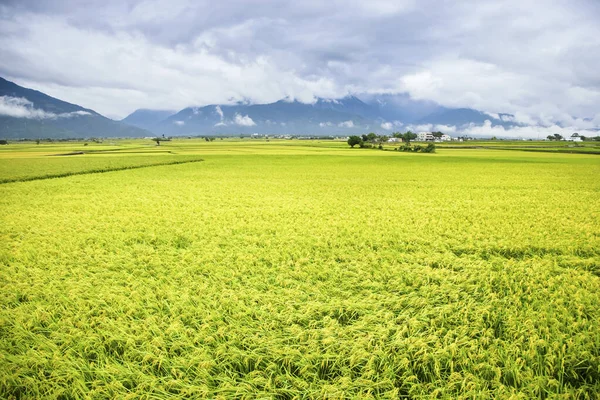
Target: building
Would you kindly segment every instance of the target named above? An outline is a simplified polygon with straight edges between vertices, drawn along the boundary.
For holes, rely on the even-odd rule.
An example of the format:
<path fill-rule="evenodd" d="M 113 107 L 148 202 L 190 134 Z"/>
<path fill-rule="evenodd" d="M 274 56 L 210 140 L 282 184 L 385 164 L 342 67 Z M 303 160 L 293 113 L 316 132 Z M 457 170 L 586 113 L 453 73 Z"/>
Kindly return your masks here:
<path fill-rule="evenodd" d="M 578 142 L 582 141 L 582 140 L 581 136 L 577 133 L 573 133 L 570 137 L 565 140 Z"/>
<path fill-rule="evenodd" d="M 418 132 L 417 135 L 416 141 L 434 141 L 435 138 L 431 132 Z"/>

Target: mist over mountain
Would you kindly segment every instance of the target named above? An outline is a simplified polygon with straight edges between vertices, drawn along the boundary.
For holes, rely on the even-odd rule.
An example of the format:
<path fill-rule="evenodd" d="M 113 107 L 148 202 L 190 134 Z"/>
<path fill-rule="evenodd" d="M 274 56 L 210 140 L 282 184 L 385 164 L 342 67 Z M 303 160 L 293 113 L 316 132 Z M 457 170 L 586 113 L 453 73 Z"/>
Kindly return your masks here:
<path fill-rule="evenodd" d="M 35 90 L 25 88 L 0 77 L 0 137 L 8 139 L 27 138 L 31 139 L 40 138 L 110 137 L 142 137 L 150 134 L 145 130 L 109 119 L 90 109 L 60 100 Z"/>
<path fill-rule="evenodd" d="M 113 121 L 90 109 L 54 98 L 38 91 L 22 87 L 0 77 L 0 138 L 13 139 L 24 138 L 144 137 L 154 135 L 183 136 L 212 135 L 284 134 L 314 136 L 342 136 L 372 132 L 383 134 L 406 130 L 423 131 L 439 130 L 451 134 L 468 134 L 476 136 L 503 135 L 514 130 L 528 128 L 527 124 L 519 121 L 511 114 L 497 114 L 466 108 L 448 108 L 429 101 L 414 100 L 404 94 L 366 94 L 355 96 L 351 95 L 338 99 L 317 98 L 311 103 L 304 103 L 297 100 L 284 99 L 268 104 L 251 104 L 245 101 L 232 104 L 216 104 L 199 107 L 188 107 L 179 111 L 140 109 L 120 121 Z"/>
<path fill-rule="evenodd" d="M 508 114 L 494 115 L 471 109 L 449 109 L 432 102 L 411 100 L 406 94 L 395 95 L 385 94 L 381 95 L 369 95 L 349 96 L 339 99 L 327 99 L 319 98 L 312 103 L 304 103 L 294 100 L 285 99 L 269 104 L 216 104 L 199 107 L 188 107 L 154 124 L 148 122 L 159 117 L 163 111 L 137 110 L 122 121 L 145 128 L 155 133 L 174 136 L 181 135 L 228 135 L 257 133 L 262 134 L 298 134 L 318 136 L 325 135 L 344 135 L 367 132 L 390 133 L 394 131 L 419 128 L 424 129 L 450 127 L 455 130 L 457 126 L 481 125 L 486 121 L 490 121 L 491 125 L 507 127 L 520 125 Z"/>

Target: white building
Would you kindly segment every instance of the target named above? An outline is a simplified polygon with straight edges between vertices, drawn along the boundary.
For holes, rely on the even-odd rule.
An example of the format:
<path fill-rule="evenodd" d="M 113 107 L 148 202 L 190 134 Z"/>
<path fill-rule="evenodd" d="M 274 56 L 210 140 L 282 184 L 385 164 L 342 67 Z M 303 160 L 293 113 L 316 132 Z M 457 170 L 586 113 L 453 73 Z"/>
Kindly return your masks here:
<path fill-rule="evenodd" d="M 435 138 L 431 132 L 418 132 L 417 135 L 416 141 L 434 141 Z"/>
<path fill-rule="evenodd" d="M 582 141 L 582 140 L 581 136 L 577 133 L 573 133 L 570 138 L 565 139 L 569 141 L 574 141 L 578 142 Z"/>

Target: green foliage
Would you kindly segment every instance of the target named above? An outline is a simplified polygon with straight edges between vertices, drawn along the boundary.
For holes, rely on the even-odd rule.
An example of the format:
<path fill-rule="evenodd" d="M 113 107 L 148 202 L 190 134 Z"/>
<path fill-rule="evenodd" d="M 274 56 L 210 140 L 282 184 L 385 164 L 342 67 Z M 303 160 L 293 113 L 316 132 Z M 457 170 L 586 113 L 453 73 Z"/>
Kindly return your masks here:
<path fill-rule="evenodd" d="M 7 211 L 0 218 L 0 398 L 409 398 L 476 399 L 535 398 L 593 399 L 600 390 L 600 247 L 598 201 L 600 167 L 598 156 L 498 150 L 439 149 L 435 157 L 380 151 L 354 151 L 344 142 L 227 140 L 214 142 L 173 140 L 167 151 L 142 140 L 115 145 L 112 153 L 52 158 L 45 154 L 77 152 L 80 144 L 11 145 L 0 150 L 0 177 L 26 168 L 43 172 L 51 159 L 63 164 L 63 171 L 83 171 L 89 162 L 152 162 L 163 157 L 198 157 L 206 161 L 2 184 L 0 206 Z M 88 151 L 110 146 L 90 144 Z"/>
<path fill-rule="evenodd" d="M 401 135 L 400 137 L 404 142 L 409 143 L 413 140 L 417 138 L 417 135 L 414 133 L 410 131 L 407 131 L 407 132 Z"/>
<path fill-rule="evenodd" d="M 420 144 L 416 145 L 413 146 L 407 143 L 402 146 L 398 147 L 398 151 L 407 152 L 416 152 L 431 153 L 435 153 L 436 149 L 436 147 L 434 143 L 429 143 L 425 146 L 419 145 Z"/>
<path fill-rule="evenodd" d="M 355 145 L 359 145 L 361 148 L 364 140 L 359 136 L 349 136 L 348 140 L 347 141 L 348 145 L 350 145 L 353 149 Z"/>
<path fill-rule="evenodd" d="M 436 149 L 436 147 L 434 143 L 428 143 L 426 147 L 423 150 L 423 152 L 428 153 L 435 153 Z"/>

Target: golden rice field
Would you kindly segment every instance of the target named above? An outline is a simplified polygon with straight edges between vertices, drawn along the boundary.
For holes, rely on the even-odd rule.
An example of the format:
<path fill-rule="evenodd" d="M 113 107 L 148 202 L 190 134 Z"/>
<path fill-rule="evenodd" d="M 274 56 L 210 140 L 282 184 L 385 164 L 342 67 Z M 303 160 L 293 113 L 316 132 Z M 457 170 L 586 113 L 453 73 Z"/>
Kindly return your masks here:
<path fill-rule="evenodd" d="M 598 399 L 600 389 L 600 155 L 481 149 L 438 149 L 436 155 L 350 148 L 342 142 L 290 141 L 222 141 L 178 140 L 154 147 L 143 141 L 118 141 L 112 144 L 11 144 L 0 149 L 0 281 L 0 398 L 13 399 L 138 399 Z M 83 151 L 86 155 L 52 156 Z"/>

